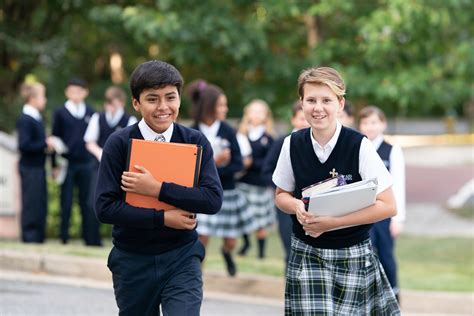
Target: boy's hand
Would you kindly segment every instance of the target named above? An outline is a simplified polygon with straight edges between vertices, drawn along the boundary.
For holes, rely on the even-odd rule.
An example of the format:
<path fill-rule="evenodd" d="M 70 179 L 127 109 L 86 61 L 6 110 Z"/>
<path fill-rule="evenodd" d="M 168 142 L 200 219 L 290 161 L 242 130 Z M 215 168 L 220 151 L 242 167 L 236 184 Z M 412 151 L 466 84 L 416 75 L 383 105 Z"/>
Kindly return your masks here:
<path fill-rule="evenodd" d="M 194 214 L 180 209 L 176 209 L 172 210 L 164 211 L 164 225 L 170 228 L 182 230 L 191 230 L 195 228 L 197 221 Z"/>
<path fill-rule="evenodd" d="M 303 228 L 307 234 L 308 235 L 314 238 L 318 237 L 323 233 L 331 229 L 336 227 L 334 222 L 334 218 L 329 216 L 312 216 L 311 218 L 307 218 L 303 224 Z"/>
<path fill-rule="evenodd" d="M 140 172 L 134 172 L 124 171 L 122 175 L 121 183 L 122 183 L 121 189 L 126 192 L 138 193 L 139 194 L 151 196 L 158 198 L 161 188 L 161 182 L 158 182 L 149 171 L 145 168 L 141 166 L 135 165 L 134 167 Z"/>
<path fill-rule="evenodd" d="M 226 148 L 222 150 L 222 151 L 219 155 L 215 157 L 215 162 L 218 167 L 225 165 L 230 162 L 231 158 L 231 153 L 230 149 Z"/>
<path fill-rule="evenodd" d="M 293 199 L 295 200 L 295 204 L 294 211 L 298 221 L 299 221 L 299 223 L 303 225 L 306 220 L 307 219 L 311 217 L 312 215 L 306 211 L 305 206 L 305 204 L 299 199 Z"/>
<path fill-rule="evenodd" d="M 403 228 L 403 224 L 397 220 L 393 218 L 391 220 L 389 229 L 392 237 L 395 238 L 399 235 Z"/>

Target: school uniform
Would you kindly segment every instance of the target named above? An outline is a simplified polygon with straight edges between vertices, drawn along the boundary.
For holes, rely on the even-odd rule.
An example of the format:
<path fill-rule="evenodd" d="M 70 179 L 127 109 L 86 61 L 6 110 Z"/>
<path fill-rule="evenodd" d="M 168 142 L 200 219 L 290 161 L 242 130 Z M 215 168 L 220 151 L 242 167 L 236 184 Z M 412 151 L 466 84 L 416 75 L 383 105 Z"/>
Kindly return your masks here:
<path fill-rule="evenodd" d="M 199 180 L 199 187 L 190 188 L 167 182 L 163 182 L 158 199 L 164 202 L 194 213 L 215 214 L 222 206 L 222 189 L 213 158 L 213 152 L 210 144 L 200 132 L 175 123 L 162 135 L 158 135 L 142 120 L 138 123 L 122 129 L 112 134 L 104 146 L 96 190 L 95 209 L 100 222 L 114 225 L 112 234 L 114 246 L 108 257 L 108 266 L 112 273 L 116 299 L 121 315 L 158 315 L 160 305 L 164 315 L 199 315 L 202 298 L 202 280 L 200 263 L 204 258 L 204 248 L 198 240 L 196 230 L 177 230 L 164 226 L 164 212 L 146 208 L 135 207 L 123 202 L 124 192 L 120 189 L 122 173 L 127 170 L 127 159 L 129 139 L 138 139 L 153 140 L 160 136 L 167 142 L 198 144 L 203 147 L 202 159 Z"/>
<path fill-rule="evenodd" d="M 266 228 L 272 225 L 275 220 L 275 216 L 273 191 L 268 185 L 262 176 L 262 169 L 266 156 L 274 141 L 272 137 L 265 132 L 265 126 L 262 125 L 249 130 L 248 137 L 252 153 L 252 163 L 243 176 L 239 180 L 236 187 L 246 196 L 248 204 L 247 206 L 252 214 L 254 226 L 254 230 Z"/>
<path fill-rule="evenodd" d="M 210 142 L 216 157 L 223 149 L 230 149 L 231 155 L 231 159 L 229 163 L 223 166 L 217 167 L 218 174 L 223 188 L 223 202 L 221 210 L 216 215 L 197 214 L 198 224 L 197 230 L 200 235 L 222 237 L 235 238 L 253 230 L 253 225 L 252 216 L 247 207 L 246 197 L 235 187 L 235 174 L 243 169 L 243 164 L 239 146 L 234 129 L 230 125 L 223 121 L 215 121 L 210 127 L 202 123 L 193 126 L 193 128 L 200 130 Z"/>
<path fill-rule="evenodd" d="M 329 315 L 400 315 L 399 307 L 388 281 L 370 244 L 369 231 L 372 225 L 362 225 L 326 232 L 316 238 L 306 235 L 296 216 L 292 214 L 293 228 L 292 246 L 287 274 L 285 294 L 285 315 L 298 315 L 320 314 Z M 294 198 L 301 198 L 301 192 L 304 187 L 328 178 L 335 172 L 344 175 L 347 183 L 378 177 L 378 193 L 382 192 L 392 185 L 391 177 L 369 141 L 356 131 L 344 127 L 337 121 L 336 133 L 325 146 L 320 146 L 312 135 L 311 128 L 303 129 L 293 133 L 285 139 L 276 169 L 273 176 L 274 183 L 283 190 L 293 192 Z"/>
<path fill-rule="evenodd" d="M 43 243 L 45 238 L 47 210 L 47 188 L 45 166 L 46 152 L 47 146 L 43 122 L 40 112 L 35 108 L 30 105 L 25 104 L 16 125 L 18 134 L 18 146 L 20 153 L 20 158 L 19 167 L 21 182 L 21 199 L 22 203 L 21 216 L 21 236 L 23 242 Z"/>
<path fill-rule="evenodd" d="M 397 265 L 395 257 L 395 240 L 392 236 L 390 230 L 390 225 L 392 220 L 403 221 L 405 217 L 405 176 L 403 155 L 400 147 L 392 145 L 384 141 L 383 134 L 373 139 L 372 143 L 376 149 L 386 168 L 391 173 L 394 180 L 393 188 L 395 199 L 397 203 L 397 215 L 393 218 L 388 218 L 374 224 L 370 232 L 372 244 L 376 251 L 389 281 L 395 294 L 398 295 L 399 292 L 397 276 Z"/>
<path fill-rule="evenodd" d="M 101 245 L 101 239 L 99 231 L 99 224 L 94 215 L 91 196 L 94 192 L 91 188 L 92 179 L 94 172 L 94 157 L 87 151 L 83 137 L 90 119 L 94 111 L 83 103 L 79 105 L 74 105 L 71 101 L 67 101 L 64 106 L 59 108 L 54 112 L 53 129 L 52 134 L 60 138 L 67 147 L 67 152 L 62 155 L 68 163 L 66 176 L 61 186 L 60 205 L 61 203 L 61 214 L 60 237 L 63 243 L 67 243 L 69 238 L 69 226 L 72 207 L 74 187 L 77 186 L 79 190 L 79 202 L 82 218 L 82 235 L 86 245 L 97 246 Z"/>

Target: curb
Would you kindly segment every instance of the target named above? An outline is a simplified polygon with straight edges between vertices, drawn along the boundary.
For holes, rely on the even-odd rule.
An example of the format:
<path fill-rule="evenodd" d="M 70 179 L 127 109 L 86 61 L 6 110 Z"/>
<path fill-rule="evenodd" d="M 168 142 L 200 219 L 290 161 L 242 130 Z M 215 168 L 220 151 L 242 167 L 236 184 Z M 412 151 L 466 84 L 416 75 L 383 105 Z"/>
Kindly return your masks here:
<path fill-rule="evenodd" d="M 12 250 L 0 250 L 0 270 L 11 271 L 18 271 L 66 277 L 70 277 L 94 281 L 107 282 L 112 288 L 112 281 L 111 274 L 106 265 L 104 259 L 88 258 L 81 258 L 64 255 L 54 255 L 39 253 L 28 253 Z M 213 272 L 204 272 L 204 291 L 225 295 L 245 297 L 255 300 L 278 302 L 283 303 L 285 282 L 283 278 L 271 277 L 248 274 L 241 274 L 237 277 L 231 278 L 223 273 Z M 408 290 L 403 290 L 401 299 L 403 313 L 407 315 L 474 315 L 474 293 L 428 292 Z"/>

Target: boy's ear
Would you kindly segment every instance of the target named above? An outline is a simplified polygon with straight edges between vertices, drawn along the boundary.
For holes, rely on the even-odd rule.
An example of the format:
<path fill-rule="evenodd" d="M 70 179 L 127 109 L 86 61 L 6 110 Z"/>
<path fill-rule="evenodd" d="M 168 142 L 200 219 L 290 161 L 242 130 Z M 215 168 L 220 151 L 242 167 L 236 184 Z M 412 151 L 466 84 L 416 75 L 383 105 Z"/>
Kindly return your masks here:
<path fill-rule="evenodd" d="M 138 100 L 133 97 L 131 98 L 132 100 L 132 105 L 134 109 L 136 112 L 140 112 L 139 109 L 140 104 L 139 100 Z"/>
<path fill-rule="evenodd" d="M 343 111 L 345 104 L 345 99 L 343 96 L 339 101 L 339 106 L 338 113 L 341 113 Z"/>

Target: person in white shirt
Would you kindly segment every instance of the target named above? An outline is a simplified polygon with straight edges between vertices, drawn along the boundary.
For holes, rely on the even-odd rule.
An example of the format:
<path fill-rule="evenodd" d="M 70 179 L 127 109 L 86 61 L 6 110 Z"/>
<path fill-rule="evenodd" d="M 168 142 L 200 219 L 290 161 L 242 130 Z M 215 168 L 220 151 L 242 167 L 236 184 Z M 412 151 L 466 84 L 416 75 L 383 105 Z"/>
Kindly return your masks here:
<path fill-rule="evenodd" d="M 367 106 L 359 111 L 359 128 L 360 132 L 366 135 L 372 143 L 392 176 L 393 180 L 393 189 L 397 206 L 397 215 L 379 222 L 375 223 L 371 231 L 371 239 L 374 247 L 378 253 L 380 260 L 396 296 L 399 300 L 399 291 L 397 279 L 397 267 L 394 248 L 394 240 L 402 229 L 405 218 L 406 211 L 405 190 L 405 166 L 404 157 L 400 146 L 386 142 L 383 134 L 387 126 L 387 121 L 384 112 L 379 108 L 375 106 Z"/>

